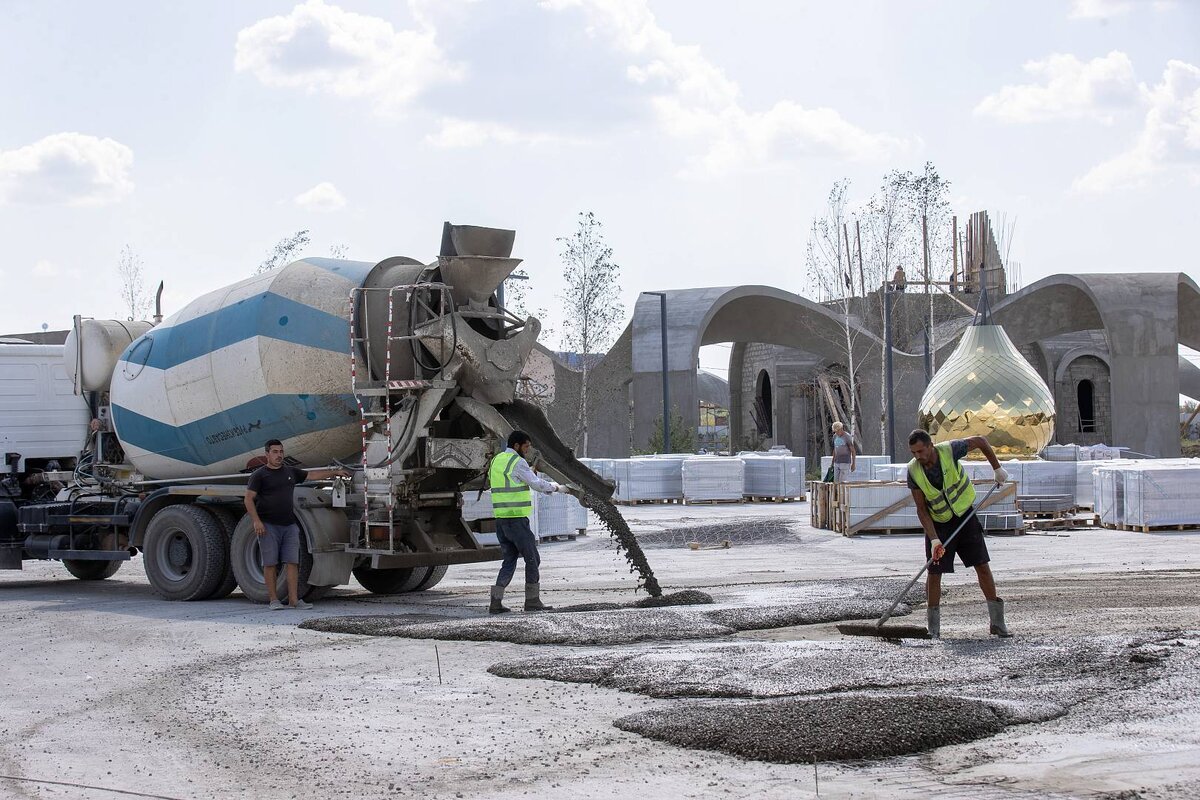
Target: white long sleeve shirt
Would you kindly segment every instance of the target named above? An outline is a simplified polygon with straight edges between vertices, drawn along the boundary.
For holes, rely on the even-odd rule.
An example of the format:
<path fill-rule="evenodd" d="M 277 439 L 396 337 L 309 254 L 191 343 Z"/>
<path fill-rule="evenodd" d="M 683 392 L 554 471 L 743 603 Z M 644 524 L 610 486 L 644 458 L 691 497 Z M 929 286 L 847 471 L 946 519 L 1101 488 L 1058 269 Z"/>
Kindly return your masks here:
<path fill-rule="evenodd" d="M 506 448 L 506 453 L 511 453 L 518 456 L 518 460 L 513 469 L 513 476 L 536 491 L 549 494 L 555 492 L 555 484 L 539 477 L 524 458 L 520 457 L 513 448 Z"/>

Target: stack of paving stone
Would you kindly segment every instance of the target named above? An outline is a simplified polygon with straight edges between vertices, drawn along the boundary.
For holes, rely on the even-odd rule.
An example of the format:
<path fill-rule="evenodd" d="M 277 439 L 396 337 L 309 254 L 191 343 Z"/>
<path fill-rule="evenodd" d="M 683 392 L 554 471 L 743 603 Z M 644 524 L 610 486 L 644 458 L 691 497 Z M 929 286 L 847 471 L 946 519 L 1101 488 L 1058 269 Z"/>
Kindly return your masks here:
<path fill-rule="evenodd" d="M 531 529 L 539 540 L 551 537 L 576 535 L 578 531 L 586 529 L 588 524 L 587 511 L 574 496 L 564 493 L 544 494 L 532 491 L 533 510 L 530 516 Z M 465 522 L 494 519 L 490 491 L 471 490 L 463 493 L 462 517 Z M 495 544 L 495 534 L 477 534 L 483 544 Z"/>
<path fill-rule="evenodd" d="M 836 488 L 835 509 L 833 516 L 834 529 L 846 535 L 884 531 L 916 531 L 922 529 L 915 506 L 911 501 L 911 492 L 904 482 L 873 482 L 840 485 Z M 1018 531 L 1023 529 L 1023 521 L 1013 494 L 992 502 L 979 516 L 985 531 Z M 991 481 L 976 481 L 976 493 L 981 500 L 991 486 Z M 859 527 L 885 509 L 904 500 L 902 507 Z"/>
<path fill-rule="evenodd" d="M 684 499 L 689 502 L 709 501 L 714 502 L 742 502 L 745 489 L 745 462 L 742 458 L 701 456 L 685 459 L 682 463 L 682 490 Z"/>
<path fill-rule="evenodd" d="M 1200 527 L 1200 494 L 1195 489 L 1200 483 L 1200 459 L 1170 459 L 1169 460 L 1117 461 L 1096 467 L 1094 471 L 1094 488 L 1096 512 L 1102 526 L 1146 531 L 1157 528 L 1187 529 Z"/>
<path fill-rule="evenodd" d="M 745 465 L 745 496 L 756 498 L 786 498 L 805 499 L 805 458 L 799 457 L 750 453 L 743 458 Z"/>
<path fill-rule="evenodd" d="M 683 460 L 688 457 L 640 457 L 613 460 L 613 473 L 616 486 L 615 501 L 625 503 L 676 500 L 683 500 L 682 473 Z"/>
<path fill-rule="evenodd" d="M 592 458 L 580 458 L 579 461 L 589 468 L 603 479 L 611 482 L 615 482 L 614 473 L 614 459 Z"/>
<path fill-rule="evenodd" d="M 887 464 L 891 461 L 887 455 L 856 455 L 855 470 L 847 476 L 847 481 L 869 481 L 873 479 L 873 471 L 876 466 Z M 823 456 L 821 460 L 821 477 L 827 474 L 832 463 L 832 456 Z"/>

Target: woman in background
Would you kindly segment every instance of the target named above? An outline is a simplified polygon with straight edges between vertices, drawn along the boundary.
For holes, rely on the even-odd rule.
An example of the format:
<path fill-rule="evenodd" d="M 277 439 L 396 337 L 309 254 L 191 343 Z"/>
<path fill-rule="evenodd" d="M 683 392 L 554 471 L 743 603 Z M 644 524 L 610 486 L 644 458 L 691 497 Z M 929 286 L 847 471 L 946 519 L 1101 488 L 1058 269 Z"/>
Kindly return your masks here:
<path fill-rule="evenodd" d="M 856 467 L 856 449 L 853 436 L 845 431 L 843 423 L 839 422 L 833 422 L 832 431 L 834 435 L 832 443 L 833 451 L 834 482 L 845 482 Z"/>

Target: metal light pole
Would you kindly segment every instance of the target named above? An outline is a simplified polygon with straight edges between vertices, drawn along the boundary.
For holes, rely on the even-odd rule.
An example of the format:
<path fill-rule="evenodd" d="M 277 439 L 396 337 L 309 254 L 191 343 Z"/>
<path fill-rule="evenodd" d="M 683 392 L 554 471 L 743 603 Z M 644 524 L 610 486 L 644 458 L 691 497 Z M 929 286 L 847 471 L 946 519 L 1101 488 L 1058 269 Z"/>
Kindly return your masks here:
<path fill-rule="evenodd" d="M 642 294 L 658 296 L 660 301 L 661 352 L 662 358 L 663 420 L 663 453 L 671 453 L 670 423 L 669 414 L 670 410 L 669 389 L 668 352 L 666 303 L 666 292 L 659 292 L 647 291 Z"/>
<path fill-rule="evenodd" d="M 891 284 L 885 282 L 883 287 L 884 297 L 884 325 L 885 343 L 884 348 L 887 425 L 888 443 L 887 441 L 888 452 L 891 463 L 896 463 L 896 452 L 894 422 L 894 388 L 893 371 L 892 298 L 893 292 Z"/>

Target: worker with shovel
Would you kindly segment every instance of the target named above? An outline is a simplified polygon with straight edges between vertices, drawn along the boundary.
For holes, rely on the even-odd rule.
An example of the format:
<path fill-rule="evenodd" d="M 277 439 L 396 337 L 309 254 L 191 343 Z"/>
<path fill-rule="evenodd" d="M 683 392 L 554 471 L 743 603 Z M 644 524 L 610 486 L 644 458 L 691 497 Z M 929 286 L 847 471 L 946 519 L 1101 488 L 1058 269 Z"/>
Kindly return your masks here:
<path fill-rule="evenodd" d="M 540 554 L 529 521 L 532 511 L 532 489 L 542 493 L 567 492 L 566 487 L 540 478 L 525 459 L 532 448 L 531 436 L 521 431 L 512 431 L 507 440 L 508 448 L 493 458 L 488 471 L 488 478 L 496 524 L 496 534 L 503 560 L 496 583 L 491 589 L 489 612 L 495 614 L 511 611 L 502 602 L 506 588 L 514 576 L 518 558 L 525 561 L 525 595 L 524 610 L 528 612 L 550 610 L 540 599 Z"/>
<path fill-rule="evenodd" d="M 909 437 L 910 449 L 914 457 L 909 463 L 907 481 L 914 498 L 918 515 L 925 532 L 926 559 L 930 559 L 926 594 L 929 637 L 940 638 L 941 575 L 954 572 L 954 558 L 956 553 L 965 566 L 976 570 L 979 585 L 987 601 L 991 634 L 1001 637 L 1011 637 L 1004 620 L 1004 601 L 997 595 L 981 524 L 973 506 L 976 496 L 974 486 L 959 463 L 970 450 L 981 450 L 993 469 L 996 485 L 1002 485 L 1008 478 L 987 439 L 981 435 L 934 445 L 929 434 L 923 430 L 914 430 Z"/>

